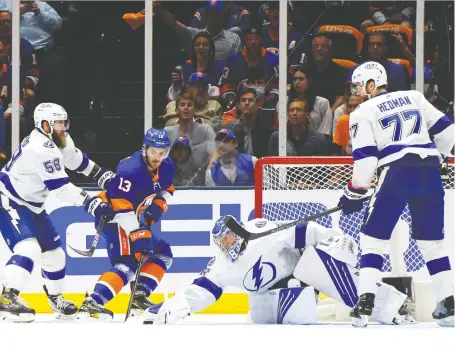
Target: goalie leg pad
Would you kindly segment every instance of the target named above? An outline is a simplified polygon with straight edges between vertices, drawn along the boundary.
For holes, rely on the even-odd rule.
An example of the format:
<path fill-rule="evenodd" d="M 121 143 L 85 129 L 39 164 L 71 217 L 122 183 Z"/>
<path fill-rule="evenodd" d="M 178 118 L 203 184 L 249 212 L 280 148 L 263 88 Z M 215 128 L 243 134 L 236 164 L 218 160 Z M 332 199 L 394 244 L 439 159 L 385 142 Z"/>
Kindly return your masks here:
<path fill-rule="evenodd" d="M 300 287 L 278 289 L 270 290 L 261 294 L 249 294 L 250 315 L 252 322 L 256 324 L 289 324 L 296 325 L 315 324 L 317 321 L 317 304 L 315 292 L 313 287 L 309 286 L 304 288 Z"/>
<path fill-rule="evenodd" d="M 402 293 L 392 286 L 384 283 L 377 283 L 378 288 L 376 294 L 372 316 L 371 318 L 382 324 L 395 324 L 394 319 L 397 315 L 398 311 L 401 307 L 407 298 L 407 295 Z"/>
<path fill-rule="evenodd" d="M 356 283 L 357 279 L 355 275 L 356 269 L 334 258 L 322 250 L 310 246 L 306 248 L 294 270 L 293 276 L 305 283 L 326 294 L 336 300 L 345 304 L 350 307 L 354 307 L 358 300 Z"/>

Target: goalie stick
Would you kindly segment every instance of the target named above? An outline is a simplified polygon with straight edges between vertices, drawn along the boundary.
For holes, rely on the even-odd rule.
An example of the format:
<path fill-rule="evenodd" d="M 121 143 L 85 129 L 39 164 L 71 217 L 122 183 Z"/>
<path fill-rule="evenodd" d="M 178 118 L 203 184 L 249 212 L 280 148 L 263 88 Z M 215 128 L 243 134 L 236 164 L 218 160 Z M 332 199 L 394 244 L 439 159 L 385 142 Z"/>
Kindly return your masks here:
<path fill-rule="evenodd" d="M 247 242 L 253 240 L 267 236 L 272 234 L 289 228 L 301 223 L 306 222 L 312 221 L 316 219 L 333 213 L 342 210 L 343 206 L 338 206 L 328 210 L 312 215 L 308 217 L 299 219 L 295 221 L 283 224 L 277 227 L 261 233 L 250 233 L 245 229 L 235 220 L 229 216 L 225 217 L 224 222 L 229 229 L 242 238 Z M 367 201 L 372 197 L 369 196 L 359 200 L 362 201 Z"/>
<path fill-rule="evenodd" d="M 83 256 L 90 257 L 92 257 L 96 249 L 100 236 L 101 230 L 102 230 L 105 223 L 105 216 L 103 215 L 100 220 L 100 222 L 96 231 L 96 233 L 90 249 L 86 251 L 78 250 L 74 248 L 70 245 L 67 246 L 75 252 Z"/>

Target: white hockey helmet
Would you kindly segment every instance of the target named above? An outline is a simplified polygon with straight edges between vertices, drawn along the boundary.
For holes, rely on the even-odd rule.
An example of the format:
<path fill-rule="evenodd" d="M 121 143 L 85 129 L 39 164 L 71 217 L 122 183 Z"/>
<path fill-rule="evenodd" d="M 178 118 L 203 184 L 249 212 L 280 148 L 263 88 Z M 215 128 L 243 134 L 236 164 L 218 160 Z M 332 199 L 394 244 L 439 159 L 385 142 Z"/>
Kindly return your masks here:
<path fill-rule="evenodd" d="M 65 129 L 61 130 L 68 130 L 69 126 L 68 116 L 66 110 L 61 106 L 57 104 L 53 103 L 41 103 L 35 108 L 34 115 L 34 119 L 35 127 L 39 129 L 43 132 L 42 123 L 43 121 L 47 121 L 49 124 L 51 129 L 51 133 L 49 135 L 53 133 L 55 121 L 65 121 Z"/>
<path fill-rule="evenodd" d="M 360 65 L 354 70 L 352 74 L 351 85 L 351 91 L 353 95 L 358 95 L 358 88 L 363 88 L 364 93 L 366 94 L 368 98 L 371 98 L 371 93 L 379 87 L 383 86 L 387 86 L 387 74 L 385 68 L 379 63 L 373 61 L 369 61 Z M 375 88 L 369 93 L 367 93 L 366 88 L 367 84 L 370 80 L 375 82 Z"/>

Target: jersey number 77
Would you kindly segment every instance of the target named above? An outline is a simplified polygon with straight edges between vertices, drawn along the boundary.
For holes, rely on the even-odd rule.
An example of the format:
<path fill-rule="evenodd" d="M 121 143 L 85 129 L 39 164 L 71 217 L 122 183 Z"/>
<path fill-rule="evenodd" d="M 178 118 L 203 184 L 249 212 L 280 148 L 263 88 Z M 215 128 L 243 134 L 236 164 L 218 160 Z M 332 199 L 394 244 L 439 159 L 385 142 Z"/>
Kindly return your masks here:
<path fill-rule="evenodd" d="M 385 129 L 393 126 L 393 141 L 400 141 L 403 137 L 403 133 L 405 133 L 404 139 L 414 133 L 419 133 L 421 129 L 421 113 L 417 110 L 407 110 L 384 117 L 378 120 L 382 128 Z"/>

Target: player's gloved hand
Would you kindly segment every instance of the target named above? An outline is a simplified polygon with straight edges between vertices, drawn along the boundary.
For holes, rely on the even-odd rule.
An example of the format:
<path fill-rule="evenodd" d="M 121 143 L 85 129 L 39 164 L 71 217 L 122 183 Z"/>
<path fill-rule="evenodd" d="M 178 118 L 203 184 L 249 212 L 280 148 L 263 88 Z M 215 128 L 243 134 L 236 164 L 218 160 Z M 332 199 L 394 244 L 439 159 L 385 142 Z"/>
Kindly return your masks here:
<path fill-rule="evenodd" d="M 100 188 L 106 191 L 111 180 L 115 177 L 115 173 L 109 170 L 103 169 L 102 170 L 102 171 L 98 178 L 97 183 Z"/>
<path fill-rule="evenodd" d="M 92 215 L 97 219 L 99 219 L 103 216 L 105 218 L 105 222 L 108 222 L 114 219 L 116 213 L 108 204 L 104 203 L 102 199 L 96 196 L 91 198 L 90 198 L 85 202 L 84 207 L 85 211 L 86 211 Z"/>
<path fill-rule="evenodd" d="M 447 181 L 449 178 L 449 167 L 448 165 L 449 161 L 449 157 L 443 157 L 443 161 L 441 165 L 440 172 L 441 177 L 442 181 Z"/>
<path fill-rule="evenodd" d="M 166 201 L 163 197 L 157 196 L 150 202 L 146 202 L 147 207 L 143 210 L 139 216 L 139 222 L 141 226 L 148 226 L 152 224 L 157 223 L 161 218 L 163 214 L 167 211 L 168 207 Z"/>
<path fill-rule="evenodd" d="M 349 214 L 360 211 L 363 206 L 363 201 L 361 201 L 366 195 L 368 191 L 367 189 L 355 188 L 352 186 L 352 182 L 349 182 L 347 186 L 344 189 L 344 194 L 339 201 L 338 206 L 342 206 L 342 210 L 344 214 Z"/>
<path fill-rule="evenodd" d="M 153 249 L 154 240 L 150 231 L 145 229 L 139 229 L 134 231 L 129 234 L 130 242 L 131 253 L 135 254 L 136 259 L 139 261 L 141 257 L 141 253 L 145 250 L 149 254 Z"/>

